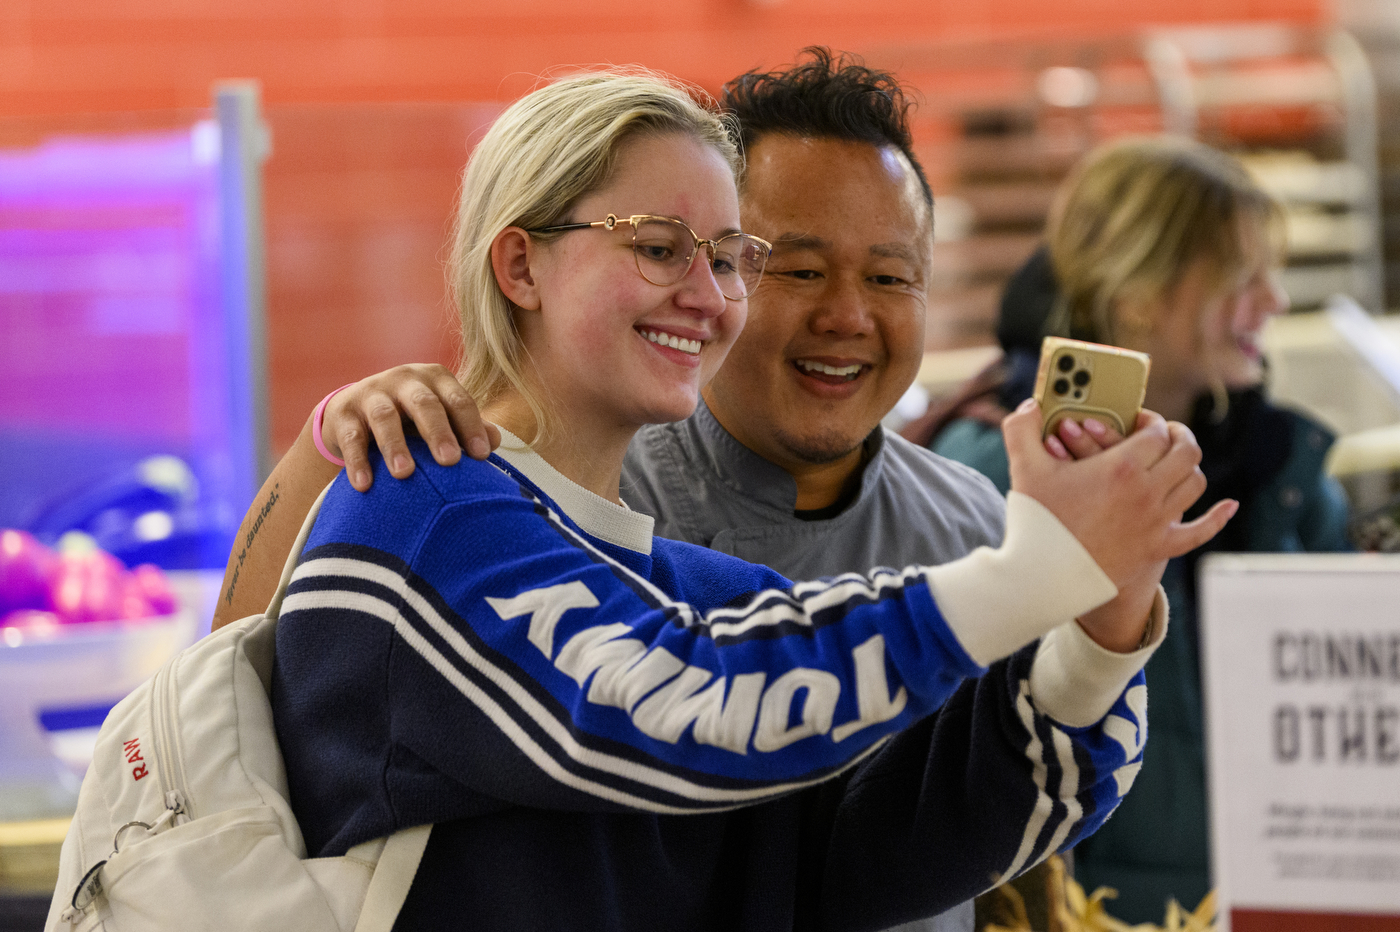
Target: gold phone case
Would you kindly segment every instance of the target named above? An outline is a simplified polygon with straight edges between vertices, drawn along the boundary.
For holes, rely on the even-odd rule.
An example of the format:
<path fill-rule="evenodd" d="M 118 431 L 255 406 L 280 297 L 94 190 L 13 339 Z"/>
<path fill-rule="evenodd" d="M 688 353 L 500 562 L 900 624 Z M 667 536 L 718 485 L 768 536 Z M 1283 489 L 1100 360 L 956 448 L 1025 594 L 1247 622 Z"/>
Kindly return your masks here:
<path fill-rule="evenodd" d="M 1151 360 L 1147 354 L 1117 347 L 1055 337 L 1045 337 L 1042 347 L 1034 393 L 1041 408 L 1043 421 L 1043 436 L 1048 436 L 1066 416 L 1081 421 L 1088 417 L 1098 418 L 1125 436 L 1133 430 L 1143 401 Z"/>

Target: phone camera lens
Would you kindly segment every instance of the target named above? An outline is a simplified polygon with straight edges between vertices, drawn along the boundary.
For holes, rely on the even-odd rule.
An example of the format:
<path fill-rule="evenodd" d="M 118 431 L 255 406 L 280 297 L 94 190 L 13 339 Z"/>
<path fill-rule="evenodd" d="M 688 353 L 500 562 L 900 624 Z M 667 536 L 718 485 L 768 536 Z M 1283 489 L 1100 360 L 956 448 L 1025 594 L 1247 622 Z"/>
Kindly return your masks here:
<path fill-rule="evenodd" d="M 1068 380 L 1064 378 L 1057 378 L 1053 384 L 1053 390 L 1058 395 L 1064 395 L 1068 393 L 1070 389 L 1070 385 Z"/>
<path fill-rule="evenodd" d="M 1062 355 L 1057 361 L 1057 365 L 1060 371 L 1065 372 L 1069 372 L 1074 366 L 1074 360 L 1072 356 L 1068 355 Z"/>
<path fill-rule="evenodd" d="M 1086 370 L 1078 370 L 1073 376 L 1073 381 L 1076 386 L 1082 387 L 1088 384 L 1090 380 L 1090 373 Z"/>

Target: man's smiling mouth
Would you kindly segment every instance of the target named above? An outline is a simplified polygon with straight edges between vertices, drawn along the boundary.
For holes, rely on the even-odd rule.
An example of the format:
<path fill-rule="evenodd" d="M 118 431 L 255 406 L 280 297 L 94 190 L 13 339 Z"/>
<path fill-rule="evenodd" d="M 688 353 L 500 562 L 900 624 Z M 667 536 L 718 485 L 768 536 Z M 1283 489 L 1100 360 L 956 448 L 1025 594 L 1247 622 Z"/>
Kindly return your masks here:
<path fill-rule="evenodd" d="M 806 375 L 815 376 L 822 376 L 844 382 L 848 382 L 856 379 L 866 367 L 862 364 L 854 364 L 838 367 L 811 360 L 799 359 L 793 362 L 799 371 Z"/>

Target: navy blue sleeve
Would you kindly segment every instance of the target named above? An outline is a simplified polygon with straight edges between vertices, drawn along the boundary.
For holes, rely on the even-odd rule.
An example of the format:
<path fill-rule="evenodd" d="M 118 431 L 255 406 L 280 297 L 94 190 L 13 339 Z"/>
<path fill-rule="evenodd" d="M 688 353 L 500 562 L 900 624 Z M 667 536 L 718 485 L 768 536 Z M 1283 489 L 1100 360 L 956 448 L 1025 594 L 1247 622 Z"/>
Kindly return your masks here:
<path fill-rule="evenodd" d="M 982 678 L 964 683 L 938 712 L 895 737 L 857 767 L 831 802 L 830 833 L 823 848 L 821 899 L 825 925 L 835 928 L 885 928 L 948 908 L 1017 875 L 1056 852 L 1066 850 L 1101 826 L 1130 788 L 1141 761 L 1146 734 L 1146 686 L 1140 672 L 1105 719 L 1088 728 L 1067 729 L 1037 711 L 1028 691 L 1035 644 L 993 664 Z"/>

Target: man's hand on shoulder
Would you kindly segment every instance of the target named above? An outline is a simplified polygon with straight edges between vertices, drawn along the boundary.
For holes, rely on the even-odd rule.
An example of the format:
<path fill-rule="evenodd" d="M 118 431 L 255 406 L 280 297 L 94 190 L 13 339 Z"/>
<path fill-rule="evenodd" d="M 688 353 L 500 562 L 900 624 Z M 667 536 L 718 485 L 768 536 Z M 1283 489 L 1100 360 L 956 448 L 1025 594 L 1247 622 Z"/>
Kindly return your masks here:
<path fill-rule="evenodd" d="M 344 460 L 348 479 L 357 491 L 367 492 L 374 482 L 368 458 L 368 448 L 371 437 L 383 455 L 390 472 L 397 479 L 408 478 L 416 468 L 406 442 L 405 424 L 411 425 L 428 445 L 436 462 L 444 466 L 457 463 L 464 448 L 474 459 L 483 460 L 501 443 L 499 429 L 483 420 L 476 404 L 449 370 L 438 364 L 406 364 L 372 375 L 336 393 L 325 406 L 321 436 L 330 452 Z"/>

